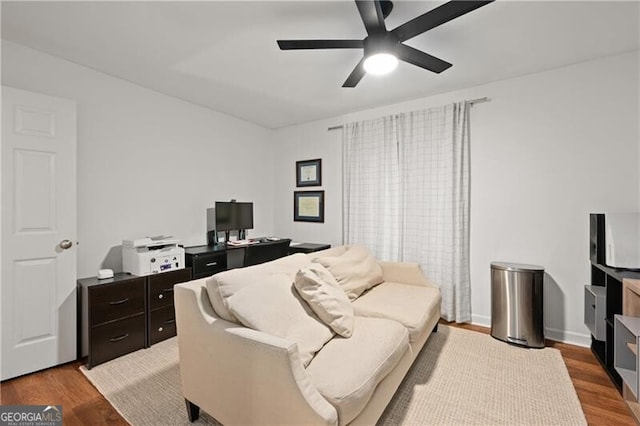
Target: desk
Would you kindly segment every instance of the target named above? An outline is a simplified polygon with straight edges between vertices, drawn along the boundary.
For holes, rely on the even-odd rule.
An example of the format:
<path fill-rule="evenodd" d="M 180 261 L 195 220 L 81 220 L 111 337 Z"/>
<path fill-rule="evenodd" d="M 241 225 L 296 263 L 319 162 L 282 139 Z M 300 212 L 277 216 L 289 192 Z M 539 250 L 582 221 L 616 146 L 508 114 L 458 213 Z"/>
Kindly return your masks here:
<path fill-rule="evenodd" d="M 291 245 L 289 248 L 289 254 L 300 253 L 304 253 L 306 254 L 323 250 L 331 248 L 330 244 L 306 243 L 298 243 L 300 244 Z"/>
<path fill-rule="evenodd" d="M 226 270 L 244 266 L 245 256 L 247 247 L 264 251 L 265 256 L 269 256 L 268 252 L 272 249 L 274 245 L 290 241 L 288 238 L 275 241 L 271 241 L 255 242 L 250 244 L 237 246 L 221 244 L 213 246 L 208 245 L 185 247 L 185 261 L 186 267 L 192 269 L 192 275 L 193 279 L 207 277 Z M 261 258 L 260 252 L 258 252 L 256 257 Z"/>
<path fill-rule="evenodd" d="M 193 279 L 197 279 L 213 275 L 213 274 L 227 270 L 227 248 L 222 243 L 214 246 L 206 245 L 199 246 L 185 247 L 185 266 L 192 269 L 192 275 Z"/>

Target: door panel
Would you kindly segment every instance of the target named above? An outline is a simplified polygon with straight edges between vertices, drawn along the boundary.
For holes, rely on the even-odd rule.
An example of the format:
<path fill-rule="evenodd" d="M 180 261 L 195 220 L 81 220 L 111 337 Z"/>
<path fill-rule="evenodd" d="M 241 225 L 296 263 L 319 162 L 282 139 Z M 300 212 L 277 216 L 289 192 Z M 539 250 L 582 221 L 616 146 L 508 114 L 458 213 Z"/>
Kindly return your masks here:
<path fill-rule="evenodd" d="M 0 367 L 2 380 L 74 360 L 76 355 L 76 106 L 72 101 L 2 86 L 2 232 L 2 269 L 1 294 L 2 360 Z M 64 249 L 58 244 L 65 239 L 74 242 L 71 248 Z"/>
<path fill-rule="evenodd" d="M 21 310 L 14 310 L 15 338 L 14 345 L 21 345 L 37 343 L 45 339 L 55 338 L 55 325 L 56 318 L 53 311 L 47 307 L 56 305 L 55 296 L 56 258 L 46 258 L 43 259 L 18 260 L 14 262 L 14 306 L 20 306 Z"/>
<path fill-rule="evenodd" d="M 20 105 L 16 105 L 14 118 L 15 126 L 14 130 L 17 134 L 55 138 L 55 112 L 26 107 Z"/>
<path fill-rule="evenodd" d="M 55 196 L 54 189 L 56 185 L 55 178 L 55 153 L 22 150 L 17 148 L 14 152 L 14 177 L 15 181 L 14 194 L 15 203 L 14 208 L 15 233 L 30 232 L 40 232 L 53 231 L 55 224 Z"/>

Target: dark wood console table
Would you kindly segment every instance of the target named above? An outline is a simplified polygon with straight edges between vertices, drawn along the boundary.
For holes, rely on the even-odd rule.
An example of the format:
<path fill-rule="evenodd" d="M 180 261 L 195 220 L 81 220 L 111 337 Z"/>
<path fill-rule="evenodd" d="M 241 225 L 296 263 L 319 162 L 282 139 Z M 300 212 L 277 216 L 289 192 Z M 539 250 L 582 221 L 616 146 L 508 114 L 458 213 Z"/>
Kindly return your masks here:
<path fill-rule="evenodd" d="M 246 249 L 249 245 L 236 246 L 223 244 L 216 245 L 206 245 L 185 247 L 185 261 L 186 267 L 192 269 L 192 275 L 193 279 L 208 277 L 222 271 L 236 267 L 245 266 L 241 263 L 235 262 L 233 258 L 243 258 L 243 255 L 235 256 L 238 252 L 236 251 Z M 289 247 L 288 254 L 301 253 L 310 253 L 332 247 L 328 244 L 300 243 Z M 273 245 L 283 240 L 257 242 L 250 244 L 251 247 L 262 248 L 267 250 Z"/>
<path fill-rule="evenodd" d="M 223 245 L 219 244 L 214 246 L 208 245 L 185 247 L 185 264 L 187 268 L 191 268 L 193 279 L 203 278 L 227 270 L 227 248 Z"/>
<path fill-rule="evenodd" d="M 291 245 L 289 249 L 289 254 L 300 253 L 305 253 L 305 254 L 319 251 L 331 248 L 330 244 L 306 243 L 298 243 L 300 244 Z"/>
<path fill-rule="evenodd" d="M 255 239 L 256 242 L 250 244 L 240 245 L 222 244 L 185 247 L 185 261 L 186 267 L 192 269 L 192 275 L 193 279 L 204 278 L 226 270 L 244 266 L 245 256 L 247 247 L 252 247 L 252 250 L 257 249 L 266 253 L 272 250 L 273 245 L 291 241 L 288 239 L 283 239 L 272 241 L 257 241 L 264 239 Z M 280 256 L 288 254 L 286 252 Z"/>

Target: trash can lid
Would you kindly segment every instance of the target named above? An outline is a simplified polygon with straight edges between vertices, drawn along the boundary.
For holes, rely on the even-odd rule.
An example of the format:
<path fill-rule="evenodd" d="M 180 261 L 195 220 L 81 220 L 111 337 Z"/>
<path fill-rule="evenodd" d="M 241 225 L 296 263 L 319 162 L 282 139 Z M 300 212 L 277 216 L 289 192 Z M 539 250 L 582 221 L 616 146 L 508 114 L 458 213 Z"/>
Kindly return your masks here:
<path fill-rule="evenodd" d="M 524 272 L 544 272 L 544 267 L 536 265 L 523 264 L 503 262 L 491 262 L 491 269 L 497 269 L 509 271 Z"/>

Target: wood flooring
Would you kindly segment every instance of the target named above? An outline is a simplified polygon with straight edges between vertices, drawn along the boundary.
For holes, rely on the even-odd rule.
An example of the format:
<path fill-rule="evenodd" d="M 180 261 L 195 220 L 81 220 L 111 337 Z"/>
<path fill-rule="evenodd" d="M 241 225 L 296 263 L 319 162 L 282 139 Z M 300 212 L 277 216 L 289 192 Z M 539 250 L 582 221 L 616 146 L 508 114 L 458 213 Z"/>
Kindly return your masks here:
<path fill-rule="evenodd" d="M 63 405 L 63 425 L 129 425 L 84 376 L 79 370 L 81 361 L 77 361 L 3 382 L 0 386 L 0 405 Z M 556 342 L 548 341 L 547 345 L 560 350 L 588 421 L 589 425 L 635 425 L 626 404 L 606 374 L 589 349 Z M 448 323 L 441 320 L 443 324 L 489 334 L 488 328 L 473 325 Z"/>

